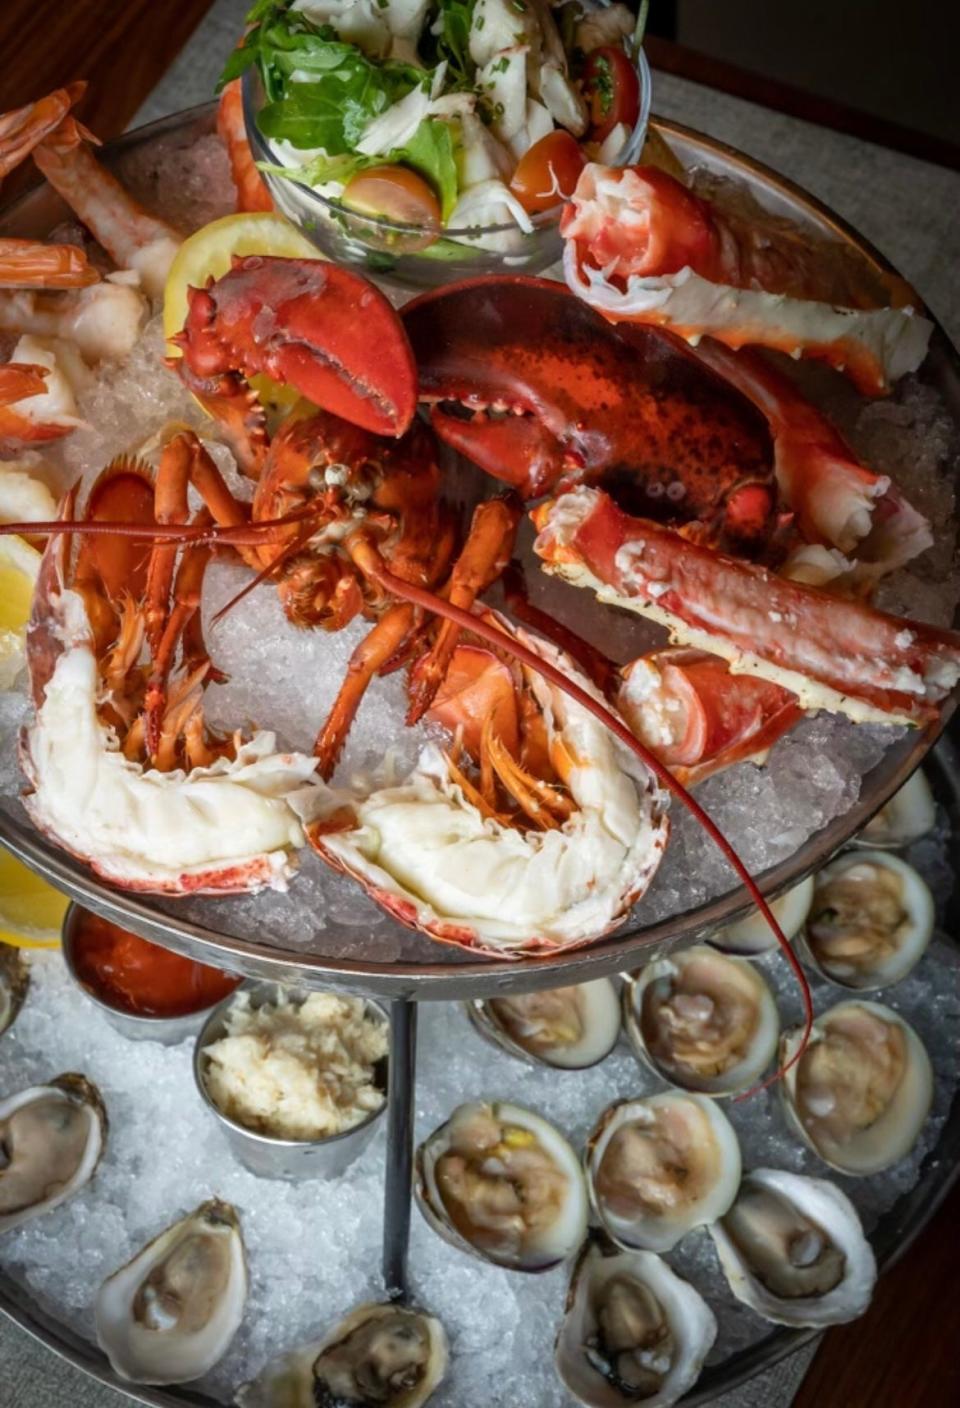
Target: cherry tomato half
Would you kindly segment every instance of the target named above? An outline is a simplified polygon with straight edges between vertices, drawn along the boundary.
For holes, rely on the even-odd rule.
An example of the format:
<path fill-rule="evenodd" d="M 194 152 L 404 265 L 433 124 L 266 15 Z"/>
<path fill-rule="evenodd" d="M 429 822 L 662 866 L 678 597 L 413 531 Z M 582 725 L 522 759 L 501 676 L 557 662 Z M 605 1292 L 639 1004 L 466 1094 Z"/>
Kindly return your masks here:
<path fill-rule="evenodd" d="M 369 168 L 356 174 L 347 184 L 342 197 L 343 204 L 360 213 L 408 224 L 441 226 L 441 212 L 438 199 L 426 181 L 412 170 L 398 165 L 382 165 Z"/>
<path fill-rule="evenodd" d="M 584 72 L 583 90 L 590 107 L 591 122 L 590 139 L 601 143 L 618 123 L 624 123 L 631 130 L 639 118 L 640 103 L 639 82 L 636 71 L 623 50 L 613 46 L 599 46 L 588 55 Z"/>
<path fill-rule="evenodd" d="M 572 134 L 558 128 L 542 138 L 531 146 L 519 161 L 509 186 L 527 212 L 533 214 L 549 209 L 558 204 L 561 198 L 572 194 L 586 159 Z"/>

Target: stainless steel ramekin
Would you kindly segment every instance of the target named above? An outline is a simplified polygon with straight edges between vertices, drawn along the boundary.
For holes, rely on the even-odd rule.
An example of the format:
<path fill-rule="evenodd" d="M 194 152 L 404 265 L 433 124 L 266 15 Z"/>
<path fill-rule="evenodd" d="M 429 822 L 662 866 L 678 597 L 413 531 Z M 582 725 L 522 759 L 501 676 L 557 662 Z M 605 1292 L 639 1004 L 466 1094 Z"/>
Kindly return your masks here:
<path fill-rule="evenodd" d="M 214 1101 L 206 1085 L 203 1054 L 205 1048 L 226 1034 L 226 1014 L 236 995 L 232 993 L 212 1010 L 196 1040 L 193 1063 L 195 1082 L 202 1099 L 217 1118 L 237 1159 L 252 1172 L 262 1177 L 292 1180 L 338 1178 L 356 1160 L 372 1139 L 379 1120 L 387 1109 L 388 1057 L 378 1061 L 374 1069 L 375 1085 L 384 1093 L 384 1103 L 361 1122 L 339 1134 L 312 1140 L 294 1140 L 276 1137 L 250 1129 L 227 1116 Z M 243 990 L 255 1008 L 276 998 L 277 984 L 246 985 Z M 389 1026 L 388 1013 L 379 1004 L 366 999 L 366 1013 Z"/>

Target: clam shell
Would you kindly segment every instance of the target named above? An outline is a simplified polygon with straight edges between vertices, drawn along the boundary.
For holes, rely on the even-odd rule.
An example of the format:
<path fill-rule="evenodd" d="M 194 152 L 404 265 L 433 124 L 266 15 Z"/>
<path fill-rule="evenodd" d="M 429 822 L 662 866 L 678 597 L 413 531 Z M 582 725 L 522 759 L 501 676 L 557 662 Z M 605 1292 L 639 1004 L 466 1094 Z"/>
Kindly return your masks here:
<path fill-rule="evenodd" d="M 661 1094 L 613 1103 L 601 1116 L 588 1139 L 585 1154 L 587 1184 L 592 1207 L 610 1238 L 626 1250 L 670 1251 L 692 1228 L 712 1222 L 725 1213 L 735 1197 L 741 1174 L 741 1154 L 735 1130 L 714 1100 L 702 1095 L 669 1090 Z M 669 1119 L 669 1159 L 674 1163 L 681 1152 L 686 1152 L 687 1204 L 659 1210 L 638 1200 L 631 1212 L 612 1207 L 604 1187 L 604 1160 L 613 1138 L 624 1128 L 634 1125 L 652 1134 Z"/>
<path fill-rule="evenodd" d="M 0 942 L 0 1035 L 10 1027 L 16 1018 L 25 999 L 29 986 L 30 976 L 28 967 L 19 949 Z"/>
<path fill-rule="evenodd" d="M 776 1294 L 755 1272 L 722 1217 L 709 1230 L 730 1287 L 736 1298 L 775 1324 L 818 1328 L 855 1319 L 865 1311 L 871 1298 L 877 1275 L 875 1256 L 863 1233 L 858 1214 L 849 1199 L 832 1182 L 774 1169 L 756 1169 L 745 1175 L 738 1198 L 750 1187 L 768 1191 L 797 1209 L 802 1216 L 817 1225 L 844 1258 L 843 1278 L 831 1289 L 820 1295 L 786 1297 Z"/>
<path fill-rule="evenodd" d="M 561 1133 L 534 1111 L 506 1102 L 478 1102 L 460 1105 L 445 1123 L 432 1133 L 416 1150 L 414 1190 L 418 1206 L 428 1224 L 451 1245 L 478 1258 L 512 1270 L 533 1273 L 545 1271 L 564 1261 L 576 1251 L 586 1233 L 588 1203 L 584 1177 L 577 1155 Z M 514 1126 L 532 1133 L 553 1162 L 566 1176 L 566 1190 L 561 1208 L 553 1224 L 518 1254 L 479 1247 L 454 1225 L 439 1189 L 436 1174 L 440 1159 L 451 1147 L 451 1129 L 456 1121 L 488 1114 L 504 1125 Z"/>
<path fill-rule="evenodd" d="M 578 1040 L 551 1045 L 525 1040 L 503 1005 L 504 1000 L 493 998 L 469 1000 L 462 1005 L 474 1029 L 488 1042 L 529 1065 L 543 1065 L 560 1070 L 582 1070 L 597 1065 L 609 1055 L 618 1040 L 620 1028 L 620 1008 L 615 984 L 608 977 L 555 992 L 574 995 L 581 1008 L 584 1031 Z M 509 1003 L 519 1005 L 549 998 L 552 994 L 547 992 L 506 999 Z"/>
<path fill-rule="evenodd" d="M 933 830 L 936 823 L 936 806 L 929 783 L 922 769 L 917 769 L 908 780 L 871 819 L 851 844 L 872 849 L 895 849 L 907 846 Z"/>
<path fill-rule="evenodd" d="M 150 1384 L 169 1384 L 189 1381 L 205 1374 L 222 1358 L 241 1323 L 247 1292 L 247 1275 L 243 1240 L 237 1215 L 230 1205 L 213 1198 L 166 1228 L 102 1283 L 96 1302 L 96 1336 L 116 1373 L 128 1381 Z M 160 1267 L 172 1267 L 167 1283 L 159 1282 Z M 213 1282 L 205 1287 L 199 1282 L 204 1273 Z M 214 1253 L 210 1242 L 227 1242 Z"/>
<path fill-rule="evenodd" d="M 757 958 L 776 950 L 779 946 L 776 938 L 760 912 L 754 907 L 746 917 L 718 931 L 706 940 L 711 946 L 731 955 L 746 958 Z M 814 884 L 812 877 L 808 877 L 769 904 L 788 941 L 794 939 L 803 926 L 812 899 Z"/>
<path fill-rule="evenodd" d="M 774 997 L 766 981 L 753 965 L 700 944 L 654 960 L 625 979 L 622 993 L 624 1029 L 639 1060 L 663 1079 L 683 1089 L 719 1098 L 745 1090 L 758 1081 L 775 1055 L 779 1033 L 779 1017 Z M 665 1049 L 669 1044 L 669 1030 L 662 1031 L 657 1039 L 654 1004 L 657 999 L 668 997 L 682 974 L 693 982 L 687 990 L 692 998 L 706 993 L 713 984 L 736 990 L 747 1001 L 754 1003 L 755 1024 L 739 1060 L 731 1061 L 713 1075 L 707 1075 L 679 1057 L 667 1058 Z M 709 1050 L 709 1031 L 705 1028 L 697 1049 Z"/>
<path fill-rule="evenodd" d="M 69 1145 L 77 1131 L 73 1122 L 78 1113 L 83 1122 L 80 1150 L 66 1149 L 67 1164 L 55 1178 L 49 1142 L 42 1147 L 19 1136 L 11 1145 L 9 1129 L 5 1138 L 7 1161 L 0 1173 L 0 1234 L 58 1206 L 78 1191 L 92 1178 L 104 1148 L 108 1126 L 106 1111 L 99 1091 L 84 1075 L 67 1072 L 43 1086 L 30 1087 L 0 1101 L 0 1133 L 5 1122 L 32 1104 L 42 1109 L 41 1126 L 30 1131 L 30 1140 L 41 1134 L 45 1141 L 67 1138 Z M 11 1193 L 12 1178 L 25 1176 L 36 1180 L 39 1197 L 34 1201 L 24 1201 L 25 1192 Z"/>

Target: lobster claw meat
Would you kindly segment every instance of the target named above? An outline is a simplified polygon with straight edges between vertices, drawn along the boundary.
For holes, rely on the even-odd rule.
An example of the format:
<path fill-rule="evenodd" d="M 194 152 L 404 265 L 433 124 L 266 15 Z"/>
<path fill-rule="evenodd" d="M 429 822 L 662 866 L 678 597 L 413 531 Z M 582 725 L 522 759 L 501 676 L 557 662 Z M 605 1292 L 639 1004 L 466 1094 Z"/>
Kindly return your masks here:
<path fill-rule="evenodd" d="M 668 627 L 675 641 L 725 657 L 735 671 L 759 675 L 795 693 L 802 708 L 827 708 L 858 720 L 916 723 L 937 717 L 941 705 L 960 678 L 960 635 L 882 613 L 862 602 L 840 598 L 818 588 L 787 579 L 757 564 L 739 561 L 686 540 L 671 528 L 626 514 L 602 491 L 583 486 L 532 511 L 539 534 L 534 547 L 549 571 L 594 590 L 600 599 L 638 612 Z"/>
<path fill-rule="evenodd" d="M 241 377 L 262 373 L 294 387 L 311 402 L 375 434 L 400 436 L 408 429 L 416 409 L 416 372 L 410 347 L 398 317 L 387 299 L 362 276 L 323 260 L 252 256 L 234 256 L 232 270 L 203 289 L 189 289 L 188 312 L 183 331 L 173 340 L 184 355 L 174 364 L 191 390 L 204 394 L 205 384 L 220 379 L 219 393 L 228 393 L 222 378 L 233 377 L 232 391 L 237 397 L 246 394 Z"/>
<path fill-rule="evenodd" d="M 732 673 L 726 661 L 705 652 L 674 646 L 643 656 L 623 668 L 621 685 L 615 697 L 616 706 L 638 737 L 664 762 L 683 785 L 694 784 L 738 762 L 762 760 L 769 748 L 804 716 L 795 695 L 774 682 L 752 675 Z"/>
<path fill-rule="evenodd" d="M 403 318 L 419 368 L 421 398 L 436 403 L 432 419 L 439 436 L 491 474 L 513 485 L 526 498 L 535 498 L 567 482 L 616 478 L 632 505 L 657 517 L 668 511 L 672 521 L 694 523 L 714 541 L 761 539 L 770 531 L 775 507 L 771 444 L 764 421 L 745 398 L 699 366 L 675 344 L 655 331 L 631 328 L 623 334 L 554 282 L 520 276 L 490 276 L 468 281 L 420 297 L 404 307 Z"/>
<path fill-rule="evenodd" d="M 925 357 L 933 325 L 910 308 L 842 306 L 823 292 L 819 263 L 800 243 L 776 231 L 760 238 L 755 217 L 748 224 L 727 216 L 665 172 L 650 167 L 611 168 L 589 163 L 584 169 L 562 220 L 565 279 L 573 292 L 612 321 L 632 321 L 668 329 L 695 344 L 706 334 L 733 348 L 751 344 L 824 360 L 847 374 L 864 394 L 883 394 L 898 377 L 916 370 Z"/>

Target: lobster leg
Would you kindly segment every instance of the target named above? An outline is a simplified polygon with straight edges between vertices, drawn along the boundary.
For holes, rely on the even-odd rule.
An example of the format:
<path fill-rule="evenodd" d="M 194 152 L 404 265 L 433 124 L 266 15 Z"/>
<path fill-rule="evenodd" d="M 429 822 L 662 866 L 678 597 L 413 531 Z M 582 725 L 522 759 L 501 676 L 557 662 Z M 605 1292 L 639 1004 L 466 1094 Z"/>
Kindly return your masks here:
<path fill-rule="evenodd" d="M 590 680 L 606 695 L 618 681 L 618 674 L 614 663 L 593 645 L 529 601 L 521 567 L 515 562 L 509 565 L 502 578 L 505 603 L 514 616 L 551 641 L 576 661 Z"/>
<path fill-rule="evenodd" d="M 449 600 L 463 609 L 469 609 L 477 598 L 497 579 L 511 557 L 522 509 L 518 499 L 512 496 L 482 502 L 475 510 L 466 544 L 452 571 L 446 594 Z M 432 648 L 417 664 L 411 676 L 407 725 L 417 723 L 429 707 L 449 666 L 460 632 L 455 622 L 443 620 Z"/>
<path fill-rule="evenodd" d="M 177 571 L 173 592 L 173 604 L 168 616 L 157 648 L 153 654 L 153 664 L 147 687 L 145 706 L 145 745 L 149 758 L 162 770 L 169 770 L 175 763 L 170 753 L 176 743 L 176 736 L 164 728 L 167 707 L 166 686 L 184 630 L 199 611 L 203 577 L 210 554 L 209 547 L 191 545 L 184 549 Z M 209 661 L 194 662 L 193 675 L 200 671 L 205 678 L 209 668 Z"/>
<path fill-rule="evenodd" d="M 415 622 L 415 607 L 400 601 L 388 610 L 352 653 L 344 680 L 328 717 L 317 737 L 313 750 L 319 761 L 318 771 L 325 780 L 330 777 L 337 763 L 354 717 L 365 692 L 374 676 L 399 648 Z"/>

